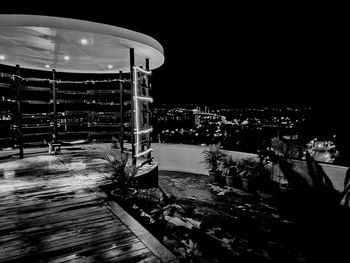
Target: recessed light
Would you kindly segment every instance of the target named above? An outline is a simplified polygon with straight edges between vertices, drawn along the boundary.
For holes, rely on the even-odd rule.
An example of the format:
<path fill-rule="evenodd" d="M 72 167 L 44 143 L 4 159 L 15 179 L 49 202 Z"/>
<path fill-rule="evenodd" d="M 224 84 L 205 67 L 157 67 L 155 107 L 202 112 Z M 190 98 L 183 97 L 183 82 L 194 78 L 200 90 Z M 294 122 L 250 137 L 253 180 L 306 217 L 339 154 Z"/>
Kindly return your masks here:
<path fill-rule="evenodd" d="M 87 45 L 88 44 L 88 40 L 84 38 L 80 40 L 80 43 L 83 45 Z"/>
<path fill-rule="evenodd" d="M 70 59 L 70 57 L 68 56 L 64 56 L 64 60 L 69 61 Z"/>
<path fill-rule="evenodd" d="M 45 68 L 49 68 L 50 66 L 49 65 L 45 65 Z"/>
<path fill-rule="evenodd" d="M 0 55 L 0 60 L 5 60 L 6 58 L 6 56 L 4 55 Z"/>
<path fill-rule="evenodd" d="M 108 65 L 108 68 L 111 69 L 113 68 L 113 65 Z"/>

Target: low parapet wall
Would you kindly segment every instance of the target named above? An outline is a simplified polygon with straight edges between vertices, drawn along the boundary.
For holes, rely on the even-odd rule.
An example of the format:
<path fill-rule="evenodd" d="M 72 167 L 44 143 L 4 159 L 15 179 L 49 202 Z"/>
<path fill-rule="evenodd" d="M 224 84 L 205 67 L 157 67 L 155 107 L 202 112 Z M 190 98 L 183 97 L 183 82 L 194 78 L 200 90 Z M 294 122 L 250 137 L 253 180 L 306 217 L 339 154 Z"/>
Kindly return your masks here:
<path fill-rule="evenodd" d="M 186 172 L 201 174 L 209 174 L 202 162 L 203 160 L 203 151 L 209 148 L 208 147 L 204 147 L 192 145 L 176 144 L 169 144 L 153 143 L 152 145 L 154 149 L 154 156 L 159 165 L 159 170 L 164 170 Z M 335 165 L 320 163 L 325 172 L 331 179 L 335 188 L 340 191 L 344 190 L 343 182 L 344 184 L 345 175 L 348 167 L 344 167 Z M 257 154 L 246 153 L 242 152 L 228 151 L 225 150 L 224 153 L 232 155 L 233 159 L 240 160 L 244 158 L 257 158 Z M 307 170 L 305 161 L 293 160 L 294 168 L 298 171 L 305 171 Z M 273 178 L 277 178 L 282 174 L 277 164 L 273 170 Z"/>
<path fill-rule="evenodd" d="M 152 146 L 154 150 L 154 156 L 159 165 L 159 170 L 167 170 L 174 171 L 187 172 L 201 174 L 208 174 L 207 170 L 202 162 L 203 160 L 203 151 L 209 148 L 208 147 L 204 147 L 192 145 L 178 144 L 169 144 L 153 143 Z M 233 159 L 240 160 L 244 158 L 257 158 L 256 154 L 245 153 L 241 152 L 229 151 L 224 150 L 223 152 L 227 154 L 232 155 Z"/>

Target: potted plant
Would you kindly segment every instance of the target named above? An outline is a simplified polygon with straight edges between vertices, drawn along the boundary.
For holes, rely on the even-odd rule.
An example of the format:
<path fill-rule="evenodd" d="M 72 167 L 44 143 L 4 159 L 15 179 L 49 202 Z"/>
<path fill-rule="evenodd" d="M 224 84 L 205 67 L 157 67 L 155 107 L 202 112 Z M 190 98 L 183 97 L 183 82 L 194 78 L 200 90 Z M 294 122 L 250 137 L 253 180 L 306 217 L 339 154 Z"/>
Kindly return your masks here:
<path fill-rule="evenodd" d="M 220 171 L 218 170 L 221 159 L 226 155 L 220 151 L 220 144 L 211 144 L 208 150 L 203 151 L 204 158 L 205 159 L 201 162 L 204 163 L 209 172 L 209 176 L 211 177 L 212 182 L 219 183 L 221 178 L 220 173 Z"/>
<path fill-rule="evenodd" d="M 218 169 L 218 170 L 222 172 L 222 176 L 226 185 L 231 187 L 235 185 L 235 178 L 236 180 L 238 175 L 239 169 L 238 162 L 233 160 L 232 156 L 224 156 L 223 158 L 222 156 L 222 161 Z"/>
<path fill-rule="evenodd" d="M 112 191 L 111 194 L 118 197 L 122 196 L 123 197 L 136 193 L 136 189 L 133 188 L 133 179 L 136 173 L 137 169 L 132 165 L 132 161 L 129 157 L 129 154 L 126 152 L 117 151 L 113 154 L 104 156 L 107 161 L 108 166 L 112 167 L 114 171 L 113 172 L 113 180 L 116 184 L 117 188 Z"/>
<path fill-rule="evenodd" d="M 241 178 L 242 188 L 247 191 L 254 190 L 255 188 L 261 172 L 261 166 L 259 162 L 252 158 L 246 158 L 241 161 L 239 165 L 240 169 L 239 176 Z"/>

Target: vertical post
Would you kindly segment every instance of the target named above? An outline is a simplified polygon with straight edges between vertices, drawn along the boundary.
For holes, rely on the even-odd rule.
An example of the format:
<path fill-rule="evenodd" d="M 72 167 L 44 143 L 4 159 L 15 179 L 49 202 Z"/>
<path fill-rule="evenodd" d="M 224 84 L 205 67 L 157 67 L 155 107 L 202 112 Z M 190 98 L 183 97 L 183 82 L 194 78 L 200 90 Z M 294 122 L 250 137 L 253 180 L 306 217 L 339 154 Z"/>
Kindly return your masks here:
<path fill-rule="evenodd" d="M 20 159 L 23 159 L 23 143 L 22 134 L 23 136 L 22 127 L 22 122 L 21 103 L 21 87 L 20 70 L 20 66 L 18 65 L 16 65 L 16 75 L 17 75 L 15 83 L 16 87 L 17 101 L 17 112 L 18 132 L 18 138 L 17 142 L 19 146 L 19 153 Z"/>
<path fill-rule="evenodd" d="M 146 58 L 145 61 L 145 67 L 148 72 L 149 70 L 149 58 Z"/>
<path fill-rule="evenodd" d="M 132 155 L 132 163 L 135 168 L 136 164 L 136 160 L 135 153 L 136 155 L 135 147 L 135 128 L 136 114 L 135 110 L 136 108 L 134 104 L 138 102 L 134 100 L 136 95 L 134 92 L 134 81 L 138 81 L 136 80 L 134 80 L 134 76 L 133 76 L 135 61 L 134 53 L 134 49 L 132 48 L 130 48 L 130 75 L 131 95 L 131 135 Z M 136 146 L 137 148 L 138 146 L 138 145 Z"/>
<path fill-rule="evenodd" d="M 55 69 L 53 69 L 52 72 L 53 76 L 52 74 L 53 83 L 52 81 L 53 95 L 53 123 L 54 135 L 53 142 L 56 143 L 57 143 L 57 134 L 58 136 L 57 127 L 57 92 L 55 78 Z"/>
<path fill-rule="evenodd" d="M 147 124 L 150 125 L 150 109 L 149 102 L 147 102 L 146 105 L 147 120 Z M 148 87 L 146 89 L 146 96 L 149 97 L 149 92 L 150 84 L 149 79 L 150 81 L 150 76 L 146 74 Z M 147 143 L 147 147 L 148 149 L 151 148 L 150 134 L 149 133 L 146 135 Z M 145 68 L 148 72 L 150 70 L 149 65 L 149 58 L 146 58 L 145 63 Z M 150 159 L 151 157 L 151 152 L 146 155 L 147 159 Z"/>
<path fill-rule="evenodd" d="M 119 83 L 120 99 L 120 103 L 119 101 L 120 107 L 119 106 L 120 116 L 120 145 L 121 151 L 123 154 L 124 150 L 124 132 L 123 125 L 124 127 L 123 120 L 123 113 L 124 115 L 123 106 L 123 94 L 124 92 L 122 78 L 122 71 L 119 71 Z"/>
<path fill-rule="evenodd" d="M 139 108 L 138 106 L 139 113 L 138 115 L 140 119 L 139 120 L 139 128 L 143 128 L 148 124 L 147 122 L 147 118 L 145 121 L 145 112 L 146 106 L 148 103 L 146 102 L 142 102 L 144 103 L 140 103 Z M 145 149 L 145 146 L 143 141 L 144 139 L 143 137 L 145 136 L 146 140 L 147 138 L 147 134 L 145 135 L 143 136 L 139 135 L 140 137 L 139 142 L 141 139 L 140 150 L 142 153 Z M 139 86 L 137 86 L 138 92 L 141 92 L 137 94 L 143 96 L 147 95 L 143 93 L 143 88 L 140 88 L 140 90 L 139 90 Z M 143 77 L 142 73 L 141 72 L 140 77 Z M 137 84 L 139 83 L 138 79 L 137 81 L 136 79 Z M 141 69 L 144 69 L 142 68 L 144 67 L 140 66 Z"/>

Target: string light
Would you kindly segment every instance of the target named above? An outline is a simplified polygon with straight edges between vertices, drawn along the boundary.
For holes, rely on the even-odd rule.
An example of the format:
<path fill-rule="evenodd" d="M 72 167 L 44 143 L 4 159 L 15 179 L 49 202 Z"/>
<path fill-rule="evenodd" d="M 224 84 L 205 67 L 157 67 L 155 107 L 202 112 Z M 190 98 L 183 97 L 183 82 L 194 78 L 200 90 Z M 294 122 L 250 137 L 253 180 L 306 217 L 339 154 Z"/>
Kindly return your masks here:
<path fill-rule="evenodd" d="M 148 153 L 154 151 L 152 150 L 154 149 L 150 148 L 149 149 L 143 152 L 135 154 L 136 157 L 138 157 L 148 154 Z"/>
<path fill-rule="evenodd" d="M 137 99 L 150 102 L 152 103 L 153 101 L 154 100 L 150 97 L 143 97 L 137 96 L 136 95 Z"/>
<path fill-rule="evenodd" d="M 80 40 L 80 43 L 83 45 L 87 45 L 88 44 L 88 40 L 83 38 L 83 39 Z"/>
<path fill-rule="evenodd" d="M 0 73 L 0 77 L 5 78 L 9 78 L 13 79 L 18 78 L 22 80 L 23 81 L 44 82 L 54 83 L 61 84 L 88 84 L 105 83 L 120 82 L 124 83 L 126 82 L 130 82 L 130 80 L 124 79 L 114 79 L 96 80 L 76 81 L 68 81 L 56 80 L 41 78 L 24 78 L 18 75 L 5 73 Z"/>
<path fill-rule="evenodd" d="M 133 81 L 134 89 L 134 95 L 133 100 L 134 98 L 135 112 L 135 119 L 136 137 L 136 152 L 135 156 L 137 157 L 137 156 L 139 152 L 139 135 L 138 137 L 139 131 L 139 121 L 138 110 L 137 89 L 137 67 L 134 67 L 134 83 Z"/>
<path fill-rule="evenodd" d="M 148 128 L 150 129 L 143 130 L 139 130 L 139 132 L 137 133 L 136 131 L 135 134 L 143 134 L 149 133 L 153 131 L 153 128 Z"/>
<path fill-rule="evenodd" d="M 135 69 L 145 74 L 150 75 L 152 74 L 152 71 L 148 71 L 138 67 L 134 67 Z"/>
<path fill-rule="evenodd" d="M 154 150 L 151 148 L 143 152 L 139 152 L 140 139 L 139 135 L 149 133 L 153 131 L 153 127 L 145 130 L 140 130 L 139 115 L 139 111 L 138 100 L 153 102 L 153 99 L 150 97 L 137 96 L 138 85 L 138 81 L 143 77 L 139 78 L 137 76 L 137 70 L 144 74 L 151 75 L 152 72 L 143 69 L 138 67 L 134 67 L 134 80 L 133 84 L 134 88 L 134 94 L 135 94 L 133 98 L 135 103 L 135 121 L 136 133 L 135 131 L 136 137 L 136 152 L 135 157 L 139 157 L 147 154 Z M 95 80 L 77 81 L 69 81 L 55 80 L 40 78 L 24 78 L 18 75 L 5 73 L 0 73 L 1 78 L 10 78 L 13 80 L 18 77 L 22 81 L 28 81 L 45 82 L 61 84 L 90 84 L 103 83 L 120 82 L 124 83 L 125 82 L 130 82 L 130 80 L 122 79 Z M 68 55 L 63 58 L 68 61 L 70 59 Z M 108 65 L 109 69 L 113 67 L 112 65 Z M 49 65 L 45 65 L 46 68 L 49 68 Z"/>
<path fill-rule="evenodd" d="M 1 73 L 1 77 L 3 78 L 7 77 L 8 78 L 12 78 L 13 76 L 13 75 L 5 73 Z"/>
<path fill-rule="evenodd" d="M 139 71 L 145 74 L 150 75 L 152 71 L 147 71 L 142 69 L 138 67 L 134 67 L 134 73 L 133 71 L 134 76 L 134 80 L 133 84 L 134 88 L 134 96 L 133 96 L 135 108 L 135 123 L 136 133 L 135 131 L 136 137 L 136 150 L 135 157 L 139 157 L 148 153 L 152 151 L 152 149 L 151 148 L 145 151 L 140 153 L 139 150 L 140 139 L 139 135 L 151 132 L 154 129 L 152 128 L 144 130 L 140 130 L 139 115 L 138 99 L 139 100 L 143 100 L 151 102 L 153 102 L 153 99 L 149 97 L 144 97 L 138 96 L 138 91 L 137 93 L 138 87 L 138 81 L 137 72 Z"/>

